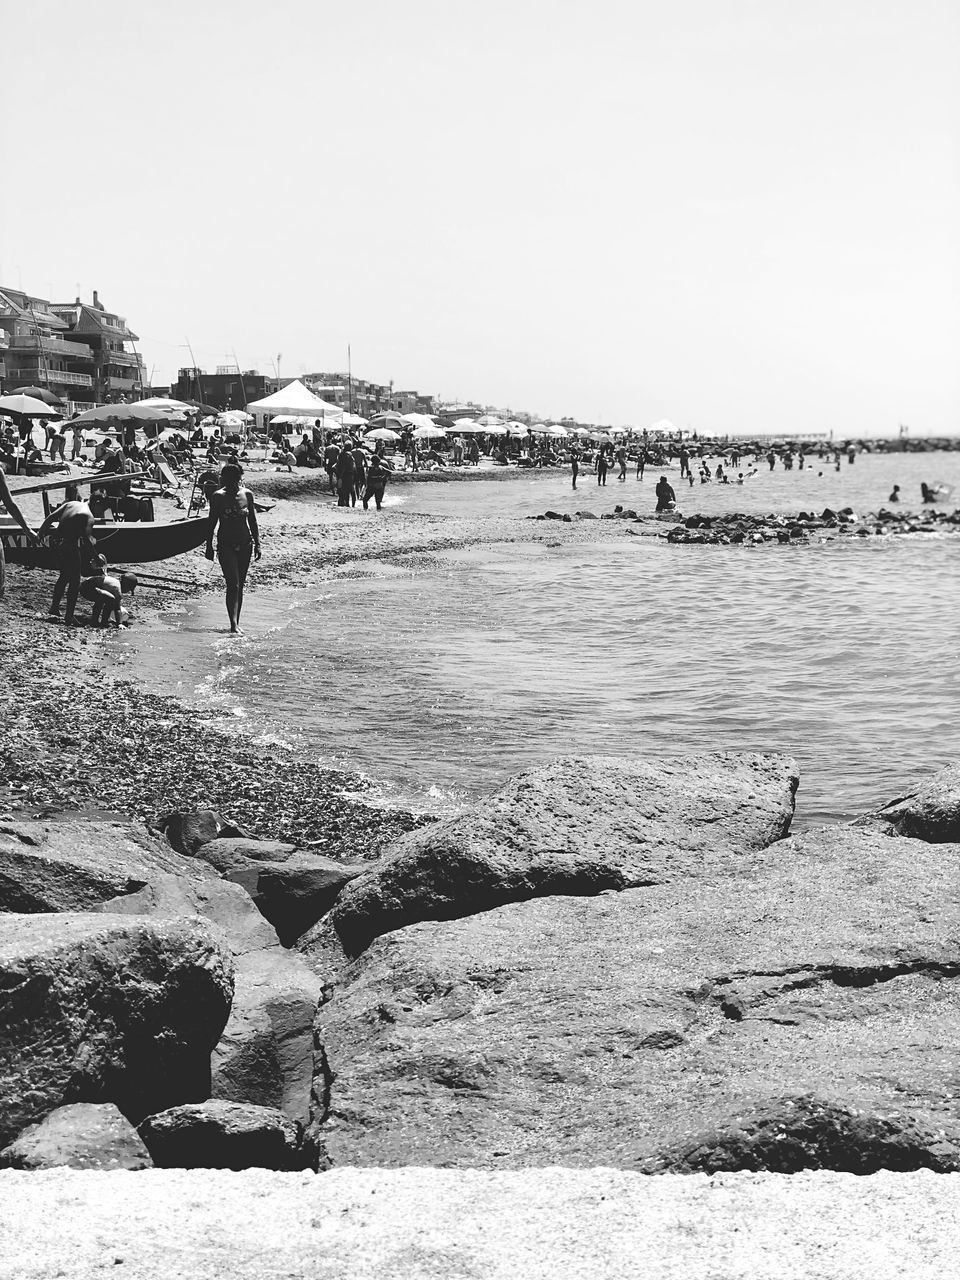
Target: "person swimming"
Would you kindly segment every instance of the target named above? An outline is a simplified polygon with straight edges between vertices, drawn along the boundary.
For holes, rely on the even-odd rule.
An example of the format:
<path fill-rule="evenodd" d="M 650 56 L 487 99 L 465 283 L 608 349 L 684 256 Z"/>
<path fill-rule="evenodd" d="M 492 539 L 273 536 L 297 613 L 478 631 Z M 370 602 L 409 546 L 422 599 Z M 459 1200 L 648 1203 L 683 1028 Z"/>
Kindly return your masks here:
<path fill-rule="evenodd" d="M 889 496 L 888 501 L 892 503 L 900 502 L 900 485 L 895 484 L 892 491 Z"/>

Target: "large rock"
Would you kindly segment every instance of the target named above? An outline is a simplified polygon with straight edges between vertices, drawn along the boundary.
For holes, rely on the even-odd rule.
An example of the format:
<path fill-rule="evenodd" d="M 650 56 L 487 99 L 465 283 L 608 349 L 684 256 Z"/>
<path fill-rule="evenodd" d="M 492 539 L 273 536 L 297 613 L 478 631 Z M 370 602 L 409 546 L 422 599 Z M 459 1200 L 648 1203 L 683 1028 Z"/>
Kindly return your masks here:
<path fill-rule="evenodd" d="M 286 842 L 235 837 L 231 838 L 217 838 L 200 845 L 193 854 L 213 867 L 221 874 L 253 862 L 285 862 L 296 850 L 296 846 Z"/>
<path fill-rule="evenodd" d="M 213 930 L 197 918 L 164 920 L 80 913 L 54 915 L 0 915 L 0 1140 L 3 1144 L 65 1102 L 114 1102 L 132 1120 L 174 1104 L 209 1096 L 210 1054 L 226 1022 L 233 988 L 232 965 Z"/>
<path fill-rule="evenodd" d="M 224 878 L 245 888 L 262 914 L 274 927 L 282 945 L 290 947 L 329 911 L 337 900 L 344 886 L 369 870 L 369 864 L 349 865 L 311 853 L 294 853 L 281 862 L 265 861 L 249 861 L 226 872 Z"/>
<path fill-rule="evenodd" d="M 730 1171 L 761 1171 L 794 1174 L 802 1170 L 830 1170 L 863 1176 L 886 1170 L 904 1173 L 926 1168 L 941 1173 L 960 1171 L 960 1151 L 956 1144 L 907 1120 L 863 1112 L 855 1108 L 824 1101 L 810 1095 L 774 1099 L 732 1116 L 712 1130 L 700 1132 L 642 1164 L 643 1172 L 699 1173 L 714 1174 Z"/>
<path fill-rule="evenodd" d="M 892 801 L 878 812 L 876 818 L 890 825 L 896 834 L 936 842 L 960 842 L 960 764 L 953 764 L 939 771 L 919 786 L 916 791 Z"/>
<path fill-rule="evenodd" d="M 40 820 L 4 819 L 0 824 L 0 911 L 32 912 L 101 911 L 124 914 L 170 916 L 199 914 L 217 923 L 234 952 L 241 953 L 277 945 L 276 935 L 242 889 L 225 881 L 203 862 L 179 855 L 140 824 L 107 817 L 65 813 Z"/>
<path fill-rule="evenodd" d="M 783 837 L 789 829 L 799 777 L 795 761 L 773 754 L 714 753 L 659 762 L 598 757 L 568 758 L 520 774 L 492 797 L 465 813 L 403 836 L 391 847 L 379 869 L 345 887 L 329 918 L 347 954 L 359 954 L 377 935 L 424 919 L 446 919 L 487 910 L 502 904 L 550 894 L 594 894 L 606 888 L 626 889 L 699 873 L 711 856 L 763 847 Z"/>
<path fill-rule="evenodd" d="M 314 1071 L 314 1019 L 322 993 L 322 982 L 297 954 L 276 948 L 239 956 L 235 963 L 235 992 L 228 1022 L 211 1060 L 211 1095 L 218 1099 L 252 1103 L 280 1109 L 291 1120 L 305 1126 L 308 1120 Z"/>
<path fill-rule="evenodd" d="M 280 1171 L 304 1168 L 304 1158 L 299 1149 L 298 1127 L 276 1109 L 224 1101 L 210 1101 L 199 1104 L 178 1106 L 147 1117 L 140 1126 L 140 1134 L 156 1166 L 163 1168 L 210 1168 L 240 1170 L 257 1167 Z"/>
<path fill-rule="evenodd" d="M 29 1126 L 0 1153 L 0 1167 L 35 1170 L 62 1167 L 96 1170 L 138 1170 L 152 1167 L 151 1158 L 137 1131 L 113 1104 L 76 1103 L 57 1108 L 37 1124 Z"/>
<path fill-rule="evenodd" d="M 230 822 L 213 809 L 171 812 L 161 818 L 159 825 L 173 848 L 180 854 L 194 856 L 202 845 L 219 838 L 248 838 L 248 833 Z"/>
<path fill-rule="evenodd" d="M 763 1167 L 790 1147 L 793 1167 L 960 1168 L 956 1045 L 960 1036 L 960 845 L 928 843 L 850 828 L 826 828 L 756 851 L 730 851 L 704 858 L 701 872 L 652 886 L 593 896 L 537 898 L 454 921 L 420 923 L 381 937 L 347 969 L 343 982 L 317 1016 L 322 1051 L 314 1129 L 325 1146 L 324 1162 L 363 1165 L 425 1164 L 505 1168 L 551 1164 L 697 1168 L 696 1149 L 724 1147 L 724 1167 Z M 818 1112 L 780 1144 L 717 1140 L 741 1119 L 774 1114 L 785 1098 L 814 1098 Z M 839 1144 L 829 1136 L 839 1126 L 846 1136 Z"/>

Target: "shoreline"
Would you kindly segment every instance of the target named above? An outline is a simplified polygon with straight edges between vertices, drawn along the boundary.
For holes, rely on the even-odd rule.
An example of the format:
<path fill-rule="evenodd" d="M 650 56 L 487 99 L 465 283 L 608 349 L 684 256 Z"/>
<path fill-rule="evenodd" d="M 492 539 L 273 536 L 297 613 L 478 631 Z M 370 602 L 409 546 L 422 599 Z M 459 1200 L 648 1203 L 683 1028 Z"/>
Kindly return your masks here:
<path fill-rule="evenodd" d="M 0 714 L 8 731 L 0 745 L 0 811 L 23 815 L 51 808 L 91 808 L 121 812 L 154 826 L 166 810 L 210 806 L 261 838 L 288 840 L 340 859 L 372 858 L 398 835 L 435 819 L 385 804 L 376 781 L 348 769 L 321 765 L 280 744 L 265 745 L 242 727 L 223 728 L 217 712 L 193 707 L 171 694 L 145 692 L 109 654 L 113 632 L 58 628 L 44 616 L 54 575 L 13 565 L 8 568 L 7 596 L 0 609 Z M 512 515 L 458 516 L 391 511 L 387 518 L 308 499 L 329 496 L 323 472 L 305 476 L 253 471 L 249 478 L 255 492 L 278 499 L 274 509 L 260 517 L 265 555 L 251 572 L 250 591 L 314 586 L 354 563 L 395 560 L 485 544 L 621 541 L 628 535 L 663 541 L 717 541 L 730 521 L 713 517 L 714 529 L 695 526 L 696 516 L 675 524 L 627 511 L 591 519 Z M 134 608 L 135 625 L 150 625 L 167 609 L 222 589 L 221 577 L 198 551 L 157 566 L 145 565 Z M 529 478 L 525 470 L 482 471 L 444 475 L 443 482 Z M 804 542 L 856 537 L 861 526 L 829 530 L 811 529 Z M 165 583 L 149 580 L 154 567 L 164 570 Z M 408 474 L 407 483 L 417 482 L 438 472 Z M 785 515 L 775 518 L 786 529 L 796 517 Z M 765 544 L 777 547 L 786 539 L 774 536 Z M 748 550 L 762 539 L 747 535 Z"/>

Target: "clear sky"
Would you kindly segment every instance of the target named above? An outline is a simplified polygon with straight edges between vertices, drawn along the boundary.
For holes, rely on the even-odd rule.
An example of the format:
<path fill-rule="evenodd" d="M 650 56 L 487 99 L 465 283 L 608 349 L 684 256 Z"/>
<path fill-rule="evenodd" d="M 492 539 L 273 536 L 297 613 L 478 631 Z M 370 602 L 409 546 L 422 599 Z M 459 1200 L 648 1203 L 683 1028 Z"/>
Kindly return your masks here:
<path fill-rule="evenodd" d="M 355 375 L 441 395 L 589 420 L 644 425 L 662 417 L 699 430 L 802 430 L 943 432 L 960 428 L 960 11 L 957 0 L 565 0 L 139 0 L 124 6 L 39 0 L 1 2 L 0 282 L 60 300 L 97 290 L 136 330 L 156 384 L 192 360 L 209 369 L 236 356 L 243 367 L 288 375 L 343 368 L 350 342 Z"/>

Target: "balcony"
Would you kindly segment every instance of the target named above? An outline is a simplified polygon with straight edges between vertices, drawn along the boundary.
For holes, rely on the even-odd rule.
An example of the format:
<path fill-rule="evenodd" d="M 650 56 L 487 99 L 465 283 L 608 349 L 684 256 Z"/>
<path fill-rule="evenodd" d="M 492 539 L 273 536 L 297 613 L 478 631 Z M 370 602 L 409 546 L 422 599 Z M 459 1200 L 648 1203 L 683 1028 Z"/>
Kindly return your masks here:
<path fill-rule="evenodd" d="M 9 378 L 18 382 L 44 384 L 56 384 L 68 386 L 93 387 L 93 379 L 88 375 L 44 368 L 27 368 L 22 366 L 18 369 L 9 371 Z"/>
<path fill-rule="evenodd" d="M 110 365 L 129 366 L 133 366 L 139 369 L 142 367 L 140 355 L 120 350 L 107 350 L 103 352 L 103 359 L 104 363 Z"/>
<path fill-rule="evenodd" d="M 93 352 L 90 347 L 85 344 L 73 342 L 51 337 L 42 337 L 35 335 L 16 335 L 11 340 L 11 349 L 15 351 L 36 352 L 42 351 L 51 355 L 74 359 L 93 359 Z"/>
<path fill-rule="evenodd" d="M 141 382 L 139 380 L 110 376 L 106 379 L 107 387 L 110 391 L 130 392 L 141 389 Z"/>

